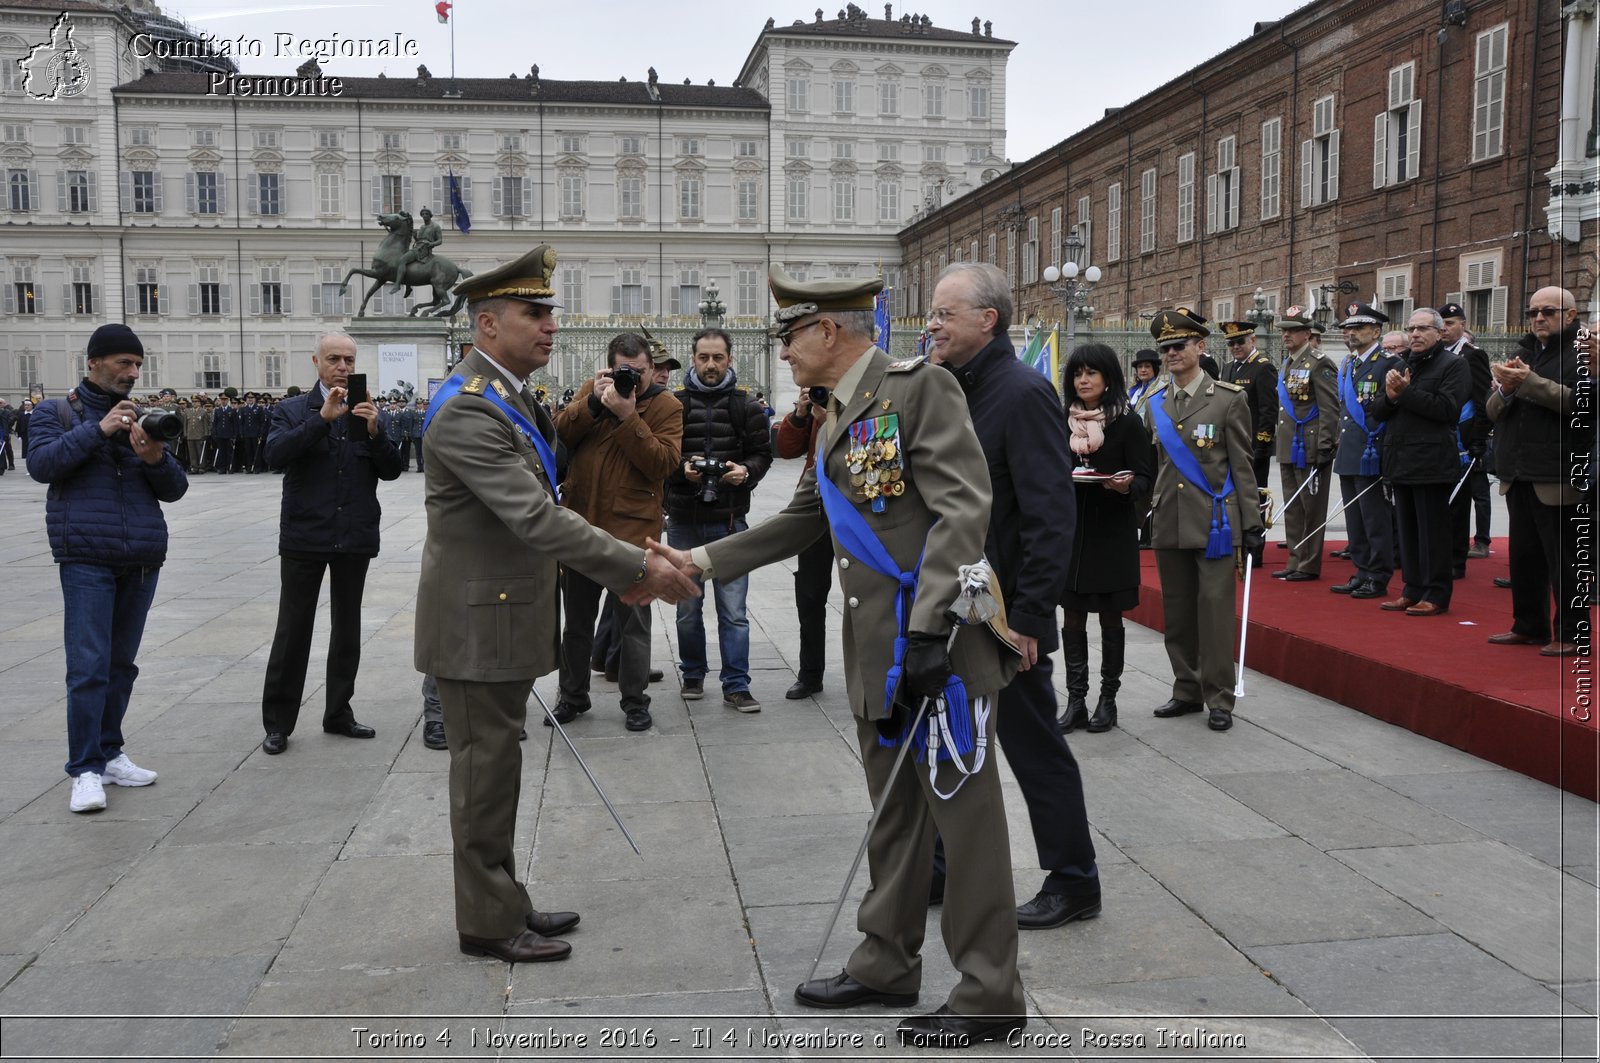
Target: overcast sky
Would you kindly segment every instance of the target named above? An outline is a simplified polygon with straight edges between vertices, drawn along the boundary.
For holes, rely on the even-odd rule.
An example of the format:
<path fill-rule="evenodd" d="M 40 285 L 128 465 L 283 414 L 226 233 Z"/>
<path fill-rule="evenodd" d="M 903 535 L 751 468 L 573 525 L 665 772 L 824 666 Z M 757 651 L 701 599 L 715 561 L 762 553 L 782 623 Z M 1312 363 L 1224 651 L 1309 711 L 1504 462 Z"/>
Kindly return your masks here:
<path fill-rule="evenodd" d="M 1106 108 L 1124 105 L 1249 36 L 1256 21 L 1276 19 L 1303 5 L 1306 0 L 1120 0 L 921 0 L 893 11 L 927 14 L 939 28 L 969 30 L 973 16 L 993 23 L 994 36 L 1018 42 L 1008 65 L 1007 157 L 1019 163 L 1099 119 Z M 525 76 L 533 63 L 550 79 L 643 80 L 652 65 L 663 81 L 731 84 L 770 15 L 781 25 L 812 20 L 819 0 L 712 0 L 667 4 L 637 0 L 592 0 L 582 3 L 535 4 L 522 0 L 459 0 L 453 10 L 456 72 L 462 76 Z M 332 59 L 322 62 L 326 75 L 413 75 L 419 62 L 441 77 L 450 71 L 450 27 L 438 23 L 433 0 L 391 0 L 387 3 L 321 3 L 302 0 L 182 0 L 164 8 L 219 38 L 260 40 L 263 55 L 238 60 L 244 73 L 290 73 L 303 59 L 273 55 L 282 33 L 301 38 L 380 38 L 398 33 L 421 48 L 416 58 L 382 60 Z M 832 20 L 844 4 L 831 0 L 822 7 Z M 882 2 L 862 5 L 875 17 L 883 16 Z"/>

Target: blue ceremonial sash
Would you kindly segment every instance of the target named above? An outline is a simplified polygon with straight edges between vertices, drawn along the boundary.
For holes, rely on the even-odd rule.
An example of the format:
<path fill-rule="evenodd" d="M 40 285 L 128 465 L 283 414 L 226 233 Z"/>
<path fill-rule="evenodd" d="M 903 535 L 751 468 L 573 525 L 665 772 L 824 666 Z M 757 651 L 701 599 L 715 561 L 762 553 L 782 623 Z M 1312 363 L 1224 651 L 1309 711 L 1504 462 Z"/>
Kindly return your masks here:
<path fill-rule="evenodd" d="M 1206 559 L 1220 559 L 1232 556 L 1233 540 L 1225 500 L 1235 490 L 1230 466 L 1220 493 L 1213 490 L 1196 457 L 1178 433 L 1161 400 L 1152 400 L 1149 405 L 1159 439 L 1178 472 L 1195 487 L 1206 494 L 1212 501 L 1211 529 L 1205 554 Z"/>
<path fill-rule="evenodd" d="M 557 465 L 556 456 L 549 442 L 531 421 L 495 391 L 492 385 L 479 395 L 493 404 L 505 414 L 515 429 L 527 439 L 538 454 L 543 464 L 556 502 L 560 504 L 560 493 L 555 481 Z M 460 393 L 466 382 L 465 376 L 459 374 L 451 377 L 436 393 L 424 420 L 424 434 L 435 415 L 449 399 Z"/>
<path fill-rule="evenodd" d="M 1286 365 L 1284 373 L 1279 375 L 1278 388 L 1280 404 L 1283 411 L 1296 425 L 1295 435 L 1291 447 L 1291 458 L 1297 469 L 1305 469 L 1307 465 L 1307 454 L 1305 440 L 1305 426 L 1319 415 L 1319 407 L 1314 401 L 1304 419 L 1294 416 L 1294 406 L 1285 383 L 1288 368 Z"/>
<path fill-rule="evenodd" d="M 1462 466 L 1466 466 L 1471 460 L 1461 434 L 1461 426 L 1471 420 L 1475 413 L 1475 404 L 1469 399 L 1463 406 L 1461 413 L 1458 419 L 1457 436 L 1459 461 Z"/>
<path fill-rule="evenodd" d="M 920 556 L 915 567 L 908 571 L 901 569 L 861 514 L 825 473 L 826 431 L 819 434 L 814 471 L 826 518 L 834 535 L 845 550 L 872 570 L 899 583 L 896 601 L 897 636 L 893 645 L 893 660 L 887 675 L 884 705 L 885 712 L 890 713 L 903 670 L 908 641 L 909 613 L 914 599 L 922 561 Z M 952 742 L 949 748 L 940 746 L 937 759 L 950 759 L 951 752 L 963 755 L 971 753 L 976 742 L 964 684 L 959 676 L 953 674 L 946 683 L 945 696 Z M 916 734 L 905 734 L 893 739 L 880 735 L 879 744 L 892 748 L 909 738 L 920 762 L 925 759 L 930 716 L 925 716 Z"/>
<path fill-rule="evenodd" d="M 1381 467 L 1377 446 L 1377 441 L 1383 430 L 1385 424 L 1380 424 L 1377 429 L 1369 430 L 1365 410 L 1354 387 L 1355 366 L 1348 360 L 1340 370 L 1341 393 L 1346 411 L 1360 430 L 1366 433 L 1366 440 L 1360 460 L 1360 475 L 1366 477 L 1379 476 Z"/>

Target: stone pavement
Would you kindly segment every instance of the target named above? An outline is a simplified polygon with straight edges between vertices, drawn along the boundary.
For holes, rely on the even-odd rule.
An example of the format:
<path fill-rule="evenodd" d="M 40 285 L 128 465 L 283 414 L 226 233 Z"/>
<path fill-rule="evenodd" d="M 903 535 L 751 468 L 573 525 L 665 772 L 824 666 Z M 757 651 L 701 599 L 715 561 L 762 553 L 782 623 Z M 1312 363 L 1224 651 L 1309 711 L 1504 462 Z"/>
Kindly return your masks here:
<path fill-rule="evenodd" d="M 0 564 L 0 1056 L 7 1058 L 646 1058 L 662 1055 L 765 1059 L 896 1055 L 893 1014 L 815 1013 L 793 1003 L 870 811 L 836 668 L 818 699 L 786 703 L 798 643 L 788 566 L 755 574 L 750 595 L 754 689 L 766 711 L 740 716 L 715 698 L 686 705 L 670 682 L 655 688 L 653 731 L 629 735 L 608 686 L 570 731 L 644 850 L 633 855 L 564 747 L 536 723 L 529 731 L 518 843 L 536 904 L 582 911 L 569 962 L 518 967 L 462 956 L 453 937 L 445 754 L 423 748 L 410 640 L 423 526 L 419 475 L 383 486 L 384 549 L 368 580 L 357 714 L 379 732 L 367 743 L 321 735 L 315 665 L 302 727 L 284 757 L 260 753 L 259 694 L 276 608 L 277 476 L 200 477 L 169 512 L 173 546 L 146 634 L 127 728 L 129 753 L 162 776 L 150 789 L 109 789 L 107 811 L 84 817 L 67 812 L 60 592 L 43 529 L 43 488 L 19 474 L 0 479 Z M 1153 720 L 1170 676 L 1158 635 L 1132 628 L 1120 730 L 1070 739 L 1082 766 L 1104 881 L 1105 913 L 1091 922 L 1021 936 L 1022 972 L 1033 1020 L 1020 1047 L 991 1046 L 981 1055 L 1097 1059 L 1595 1059 L 1597 806 L 1253 673 L 1233 731 L 1216 736 L 1197 718 Z M 1020 795 L 1005 773 L 1017 896 L 1031 897 L 1040 883 Z M 921 1010 L 935 1007 L 954 982 L 932 913 Z M 785 502 L 799 463 L 780 461 L 757 496 L 762 514 Z M 670 607 L 655 610 L 655 663 L 670 669 L 675 638 Z M 820 968 L 836 972 L 855 939 L 851 903 Z M 312 660 L 326 653 L 325 611 Z"/>

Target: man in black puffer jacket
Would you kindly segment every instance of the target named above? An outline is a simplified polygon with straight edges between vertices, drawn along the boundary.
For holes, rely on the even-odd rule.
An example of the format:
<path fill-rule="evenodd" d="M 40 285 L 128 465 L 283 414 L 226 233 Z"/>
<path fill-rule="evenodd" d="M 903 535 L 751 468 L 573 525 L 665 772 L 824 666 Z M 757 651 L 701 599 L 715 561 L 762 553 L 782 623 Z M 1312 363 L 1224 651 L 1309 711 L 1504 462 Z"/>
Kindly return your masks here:
<path fill-rule="evenodd" d="M 303 695 L 316 608 L 325 569 L 331 573 L 330 606 L 331 625 L 323 731 L 352 738 L 373 738 L 375 729 L 356 722 L 351 705 L 360 657 L 360 612 L 367 566 L 378 551 L 381 510 L 375 494 L 378 480 L 397 480 L 402 470 L 399 454 L 370 398 L 351 407 L 347 403 L 347 380 L 355 365 L 356 343 L 347 334 L 324 334 L 313 360 L 320 382 L 307 393 L 280 403 L 273 411 L 266 447 L 270 468 L 285 471 L 280 522 L 280 598 L 277 625 L 265 677 L 262 704 L 266 754 L 282 754 L 295 727 Z M 365 437 L 356 429 L 357 418 L 364 423 Z"/>
<path fill-rule="evenodd" d="M 34 479 L 49 486 L 45 521 L 54 559 L 58 563 L 64 601 L 69 757 L 65 770 L 74 779 L 68 808 L 78 814 L 105 809 L 104 784 L 138 787 L 155 782 L 156 773 L 133 764 L 123 751 L 122 724 L 138 669 L 134 662 L 169 542 L 161 502 L 175 502 L 187 492 L 188 480 L 175 458 L 137 422 L 130 395 L 144 360 L 142 342 L 125 324 L 108 324 L 97 329 L 86 347 L 88 376 L 65 399 L 43 402 L 32 414 L 27 470 Z"/>
<path fill-rule="evenodd" d="M 773 455 L 769 422 L 762 407 L 738 388 L 731 362 L 731 336 L 724 330 L 709 327 L 693 336 L 693 362 L 676 394 L 683 407 L 682 463 L 667 483 L 668 544 L 686 551 L 746 529 L 751 492 L 770 467 Z M 747 576 L 728 581 L 714 579 L 721 660 L 720 678 L 725 705 L 742 712 L 759 712 L 761 704 L 750 694 L 748 618 L 746 614 Z M 707 667 L 701 598 L 689 598 L 678 603 L 677 624 L 682 670 L 682 696 L 689 701 L 702 698 Z"/>

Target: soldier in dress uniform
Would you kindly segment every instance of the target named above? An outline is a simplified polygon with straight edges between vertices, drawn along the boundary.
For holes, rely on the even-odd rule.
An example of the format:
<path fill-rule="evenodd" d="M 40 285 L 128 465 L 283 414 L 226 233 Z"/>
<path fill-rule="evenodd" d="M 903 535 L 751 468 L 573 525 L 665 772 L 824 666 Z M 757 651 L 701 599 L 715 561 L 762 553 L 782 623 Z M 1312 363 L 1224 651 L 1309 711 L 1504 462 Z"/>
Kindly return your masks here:
<path fill-rule="evenodd" d="M 1340 327 L 1351 354 L 1338 370 L 1341 405 L 1340 435 L 1333 470 L 1339 479 L 1349 543 L 1347 554 L 1356 567 L 1348 582 L 1330 587 L 1331 592 L 1361 599 L 1383 597 L 1395 566 L 1394 508 L 1378 482 L 1381 477 L 1380 453 L 1384 424 L 1369 413 L 1373 402 L 1383 387 L 1388 370 L 1400 367 L 1401 361 L 1384 350 L 1380 341 L 1389 317 L 1372 306 L 1352 302 Z"/>
<path fill-rule="evenodd" d="M 796 554 L 831 531 L 846 606 L 843 619 L 844 673 L 869 792 L 883 810 L 868 842 L 870 884 L 856 921 L 864 936 L 840 974 L 800 984 L 795 998 L 808 1008 L 907 1007 L 918 1001 L 935 828 L 945 841 L 947 869 L 942 926 L 946 946 L 961 979 L 941 1009 L 900 1023 L 902 1039 L 948 1046 L 1003 1037 L 1026 1022 L 1017 958 L 1017 923 L 1006 820 L 995 763 L 973 773 L 947 798 L 935 791 L 929 765 L 910 755 L 888 789 L 890 771 L 900 743 L 921 698 L 947 693 L 947 680 L 959 676 L 978 722 L 964 715 L 970 732 L 981 726 L 994 750 L 993 697 L 1018 671 L 1018 651 L 1003 639 L 1004 623 L 958 628 L 952 648 L 950 610 L 959 590 L 959 569 L 982 557 L 990 516 L 991 480 L 956 377 L 917 358 L 895 361 L 874 346 L 873 304 L 882 279 L 798 282 L 774 268 L 769 282 L 778 305 L 776 335 L 798 386 L 831 389 L 817 466 L 804 474 L 788 507 L 753 529 L 686 551 L 652 547 L 708 579 L 742 574 Z M 938 790 L 949 791 L 959 777 L 948 762 L 937 758 Z M 973 307 L 935 307 L 934 315 L 972 314 Z M 902 577 L 915 591 L 898 610 Z M 896 687 L 887 677 L 904 668 Z"/>
<path fill-rule="evenodd" d="M 267 408 L 259 404 L 257 393 L 249 392 L 244 397 L 244 404 L 239 410 L 239 431 L 237 443 L 238 461 L 240 471 L 251 474 L 255 471 L 258 442 L 262 435 L 263 426 L 269 421 Z"/>
<path fill-rule="evenodd" d="M 1242 572 L 1244 551 L 1260 557 L 1263 534 L 1252 461 L 1252 434 L 1248 401 L 1239 385 L 1210 379 L 1198 366 L 1208 330 L 1199 314 L 1181 308 L 1159 312 L 1150 326 L 1172 378 L 1151 396 L 1144 413 L 1157 447 L 1157 473 L 1152 498 L 1152 533 L 1163 598 L 1166 647 L 1174 674 L 1171 700 L 1153 711 L 1156 717 L 1168 718 L 1209 710 L 1208 727 L 1219 732 L 1231 728 L 1236 678 L 1234 656 L 1234 578 Z"/>
<path fill-rule="evenodd" d="M 1283 334 L 1286 357 L 1278 388 L 1280 411 L 1275 433 L 1276 456 L 1281 468 L 1281 489 L 1287 504 L 1282 516 L 1290 556 L 1285 568 L 1272 572 L 1273 577 L 1291 582 L 1320 579 L 1324 533 L 1319 527 L 1326 521 L 1331 464 L 1338 439 L 1340 419 L 1337 365 L 1320 351 L 1320 337 L 1324 330 L 1306 307 L 1290 306 L 1276 326 Z M 1317 482 L 1306 486 L 1306 481 L 1315 474 Z"/>
<path fill-rule="evenodd" d="M 1265 497 L 1274 450 L 1273 443 L 1279 411 L 1279 401 L 1277 393 L 1278 371 L 1270 359 L 1257 348 L 1256 323 L 1246 321 L 1219 322 L 1231 358 L 1219 378 L 1243 388 L 1248 402 L 1254 434 L 1252 464 L 1258 487 Z"/>
<path fill-rule="evenodd" d="M 517 963 L 562 960 L 571 952 L 569 944 L 551 939 L 579 923 L 576 912 L 538 912 L 518 876 L 514 840 L 522 766 L 519 742 L 533 680 L 556 670 L 559 652 L 558 565 L 565 564 L 638 602 L 698 594 L 692 582 L 648 551 L 622 543 L 560 506 L 555 487 L 554 424 L 524 381 L 549 360 L 555 337 L 554 249 L 542 244 L 515 261 L 463 280 L 455 289 L 468 300 L 474 348 L 435 397 L 425 442 L 427 530 L 418 591 L 414 665 L 418 671 L 436 678 L 450 754 L 450 802 L 456 918 L 461 951 Z"/>
<path fill-rule="evenodd" d="M 218 473 L 227 474 L 233 471 L 235 448 L 239 430 L 239 412 L 232 404 L 231 396 L 224 394 L 219 396 L 213 416 L 212 437 L 215 442 L 214 468 Z"/>

